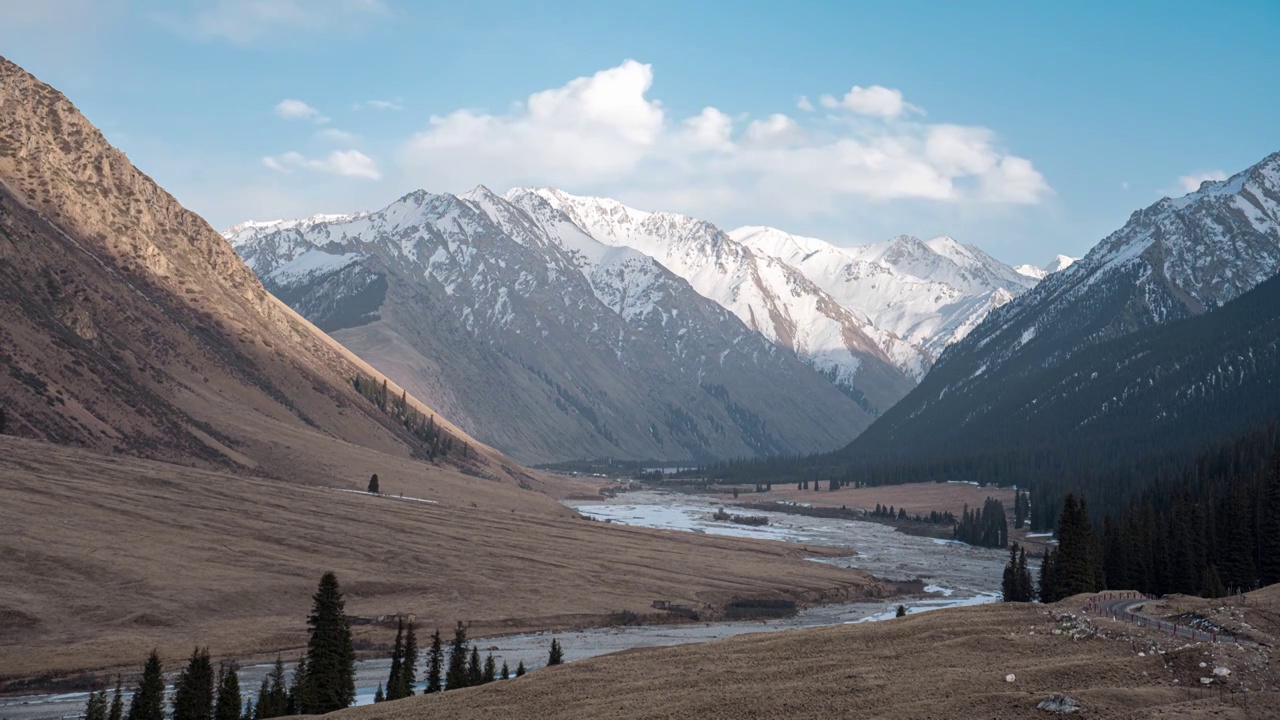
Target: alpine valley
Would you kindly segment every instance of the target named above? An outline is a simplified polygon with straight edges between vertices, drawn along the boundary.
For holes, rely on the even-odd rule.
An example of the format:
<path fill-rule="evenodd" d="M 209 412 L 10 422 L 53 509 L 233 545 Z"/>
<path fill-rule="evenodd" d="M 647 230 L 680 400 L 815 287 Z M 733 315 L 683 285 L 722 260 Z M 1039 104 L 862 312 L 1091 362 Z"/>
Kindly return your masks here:
<path fill-rule="evenodd" d="M 816 453 L 844 445 L 909 392 L 947 346 L 963 338 L 991 311 L 1027 291 L 1038 282 L 972 247 L 942 236 L 925 242 L 909 236 L 851 249 L 769 228 L 751 227 L 725 232 L 708 222 L 681 214 L 639 211 L 609 199 L 580 197 L 551 189 L 513 189 L 501 196 L 479 186 L 463 196 L 412 192 L 377 212 L 240 224 L 223 233 L 269 291 L 473 435 L 524 462 L 553 462 L 588 457 L 678 461 Z"/>

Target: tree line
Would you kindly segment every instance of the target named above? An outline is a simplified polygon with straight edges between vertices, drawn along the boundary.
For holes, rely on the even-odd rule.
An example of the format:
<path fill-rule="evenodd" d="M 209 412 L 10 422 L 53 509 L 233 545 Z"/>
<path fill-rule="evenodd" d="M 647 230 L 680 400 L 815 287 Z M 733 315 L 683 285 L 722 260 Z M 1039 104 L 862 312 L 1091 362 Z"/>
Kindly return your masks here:
<path fill-rule="evenodd" d="M 1008 525 L 1003 503 L 999 500 L 987 497 L 981 509 L 976 508 L 972 510 L 965 504 L 960 521 L 954 526 L 953 538 L 974 546 L 1004 548 L 1008 542 Z"/>
<path fill-rule="evenodd" d="M 330 571 L 324 574 L 312 599 L 307 648 L 289 679 L 281 656 L 261 683 L 256 696 L 243 696 L 237 673 L 239 668 L 232 660 L 219 663 L 216 672 L 208 648 L 196 648 L 175 682 L 170 712 L 166 712 L 164 669 L 156 649 L 149 654 L 137 685 L 126 701 L 122 679 L 118 677 L 113 694 L 101 689 L 90 692 L 85 711 L 85 720 L 254 720 L 297 715 L 321 715 L 351 706 L 356 700 L 354 647 L 344 600 L 336 575 Z M 424 694 L 480 685 L 497 680 L 523 676 L 527 670 L 520 660 L 513 674 L 504 660 L 500 671 L 491 652 L 481 661 L 478 648 L 468 641 L 466 625 L 457 623 L 446 666 L 440 631 L 436 629 L 428 652 Z M 375 702 L 405 698 L 415 694 L 418 682 L 418 651 L 414 624 L 398 620 L 389 678 L 375 691 Z M 546 665 L 562 665 L 565 656 L 558 640 L 553 637 Z"/>
<path fill-rule="evenodd" d="M 1112 589 L 1133 590 L 1155 595 L 1181 593 L 1215 598 L 1280 582 L 1280 451 L 1275 450 L 1269 433 L 1252 433 L 1223 448 L 1202 455 L 1197 464 L 1199 472 L 1171 485 L 1152 485 L 1131 500 L 1117 518 L 1105 513 L 1100 522 L 1091 514 L 1084 498 L 1068 492 L 1056 522 L 1057 547 L 1047 549 L 1042 555 L 1037 596 L 1044 602 L 1054 602 L 1076 594 Z M 1021 553 L 1005 567 L 1005 598 L 1010 599 L 1010 573 L 1021 577 L 1023 559 Z M 1025 591 L 1011 593 L 1018 599 L 1027 599 Z"/>
<path fill-rule="evenodd" d="M 402 425 L 407 431 L 424 444 L 426 457 L 433 461 L 438 457 L 448 457 L 451 453 L 459 450 L 463 458 L 469 457 L 473 454 L 468 442 L 457 440 L 452 434 L 442 428 L 436 423 L 434 415 L 426 416 L 407 402 L 407 394 L 403 389 L 400 396 L 389 395 L 386 378 L 379 384 L 372 378 L 358 374 L 352 381 L 354 388 L 381 411 Z"/>

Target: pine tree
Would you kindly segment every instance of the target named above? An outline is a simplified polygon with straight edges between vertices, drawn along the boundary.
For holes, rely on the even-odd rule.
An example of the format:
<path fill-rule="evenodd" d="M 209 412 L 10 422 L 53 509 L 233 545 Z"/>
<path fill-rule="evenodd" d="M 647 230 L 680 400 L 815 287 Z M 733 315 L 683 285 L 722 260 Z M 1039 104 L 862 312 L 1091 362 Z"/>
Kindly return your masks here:
<path fill-rule="evenodd" d="M 165 720 L 164 701 L 165 687 L 162 664 L 155 649 L 150 654 L 145 664 L 142 677 L 132 699 L 127 716 L 129 720 Z"/>
<path fill-rule="evenodd" d="M 380 703 L 386 700 L 382 683 L 379 683 L 376 690 L 374 698 L 374 703 Z"/>
<path fill-rule="evenodd" d="M 283 660 L 278 656 L 273 669 L 263 681 L 259 692 L 256 710 L 258 718 L 264 719 L 284 716 L 290 714 L 289 701 L 289 689 L 286 684 L 286 675 Z"/>
<path fill-rule="evenodd" d="M 442 641 L 438 627 L 433 635 L 428 657 L 428 670 L 425 693 L 434 693 L 442 690 L 442 677 L 443 655 Z"/>
<path fill-rule="evenodd" d="M 458 621 L 450 648 L 448 669 L 446 675 L 445 690 L 463 688 L 468 686 L 468 678 L 466 668 L 468 649 L 468 644 L 465 625 Z"/>
<path fill-rule="evenodd" d="M 1035 592 L 1032 578 L 1027 559 L 1027 555 L 1025 547 L 1019 549 L 1019 555 L 1017 571 L 1017 582 L 1016 582 L 1018 602 L 1031 602 L 1034 598 Z"/>
<path fill-rule="evenodd" d="M 252 700 L 246 700 L 241 718 L 241 720 L 258 720 L 258 715 L 255 704 Z"/>
<path fill-rule="evenodd" d="M 308 671 L 305 654 L 298 660 L 287 696 L 286 709 L 285 715 L 297 715 L 307 713 L 303 708 L 311 706 L 312 702 L 308 694 L 309 686 L 307 680 Z"/>
<path fill-rule="evenodd" d="M 122 679 L 118 676 L 107 720 L 123 720 L 124 714 L 124 705 L 123 696 Z"/>
<path fill-rule="evenodd" d="M 1003 571 L 1002 586 L 1002 600 L 1005 602 L 1013 602 L 1017 601 L 1016 577 L 1017 569 L 1017 565 L 1018 547 L 1016 543 L 1011 546 L 1010 553 L 1010 558 Z"/>
<path fill-rule="evenodd" d="M 402 655 L 399 697 L 405 697 L 412 696 L 415 692 L 415 687 L 417 680 L 417 657 L 418 653 L 414 623 L 410 622 L 406 629 L 403 651 Z"/>
<path fill-rule="evenodd" d="M 403 620 L 398 620 L 397 633 L 394 643 L 389 676 L 386 685 L 386 697 L 390 700 L 395 700 L 404 696 L 400 694 L 402 686 L 402 672 L 404 649 L 404 625 Z"/>
<path fill-rule="evenodd" d="M 375 473 L 371 475 L 367 488 L 367 492 L 373 494 L 380 494 L 380 489 L 378 475 Z"/>
<path fill-rule="evenodd" d="M 486 683 L 493 682 L 496 678 L 496 662 L 491 653 L 486 656 L 483 669 L 483 682 Z"/>
<path fill-rule="evenodd" d="M 895 617 L 904 617 L 908 614 L 905 605 L 901 604 L 897 606 Z"/>
<path fill-rule="evenodd" d="M 1093 592 L 1102 589 L 1102 567 L 1100 547 L 1090 525 L 1084 500 L 1069 493 L 1064 499 L 1058 526 L 1059 547 L 1055 554 L 1055 601 L 1079 593 Z"/>
<path fill-rule="evenodd" d="M 1261 541 L 1259 569 L 1260 581 L 1263 586 L 1280 582 L 1280 452 L 1273 456 L 1262 496 L 1261 519 L 1259 537 Z"/>
<path fill-rule="evenodd" d="M 213 716 L 213 708 L 215 693 L 215 677 L 208 650 L 196 647 L 186 667 L 181 673 L 175 685 L 175 692 L 173 704 L 173 720 L 210 720 Z"/>
<path fill-rule="evenodd" d="M 523 661 L 521 659 L 518 663 L 515 673 L 515 677 L 520 677 L 524 675 L 526 671 Z"/>
<path fill-rule="evenodd" d="M 105 689 L 98 691 L 90 692 L 85 711 L 84 720 L 106 720 L 108 708 Z"/>
<path fill-rule="evenodd" d="M 345 614 L 345 605 L 336 575 L 327 571 L 322 577 L 313 599 L 313 608 L 307 622 L 310 627 L 303 700 L 300 711 L 305 714 L 323 714 L 348 707 L 355 701 L 354 674 L 354 651 L 349 623 Z"/>
<path fill-rule="evenodd" d="M 263 718 L 278 717 L 273 714 L 268 714 L 270 702 L 269 698 L 270 686 L 270 682 L 269 678 L 264 678 L 260 685 L 257 695 L 257 700 L 255 718 Z"/>
<path fill-rule="evenodd" d="M 471 652 L 466 672 L 468 686 L 476 686 L 483 683 L 483 670 L 477 646 L 471 646 Z"/>
<path fill-rule="evenodd" d="M 559 665 L 563 663 L 563 651 L 557 639 L 553 638 L 550 649 L 547 665 L 550 666 Z"/>
<path fill-rule="evenodd" d="M 222 665 L 214 715 L 215 720 L 239 720 L 242 712 L 242 700 L 237 673 L 238 668 L 234 662 Z"/>
<path fill-rule="evenodd" d="M 510 679 L 510 671 L 507 663 L 504 659 L 501 669 L 500 674 L 500 679 L 505 680 Z"/>
<path fill-rule="evenodd" d="M 1045 548 L 1040 568 L 1039 587 L 1038 597 L 1042 603 L 1053 603 L 1061 599 L 1057 586 L 1056 555 L 1050 548 Z"/>

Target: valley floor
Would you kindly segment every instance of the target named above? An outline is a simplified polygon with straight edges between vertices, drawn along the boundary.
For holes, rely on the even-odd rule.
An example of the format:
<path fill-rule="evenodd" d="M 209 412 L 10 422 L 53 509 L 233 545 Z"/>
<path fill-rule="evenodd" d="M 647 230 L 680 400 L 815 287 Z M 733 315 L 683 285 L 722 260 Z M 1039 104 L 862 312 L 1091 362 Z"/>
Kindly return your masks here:
<path fill-rule="evenodd" d="M 653 616 L 652 602 L 660 599 L 697 608 L 709 617 L 736 598 L 791 598 L 803 604 L 889 596 L 896 588 L 863 572 L 806 560 L 810 557 L 848 555 L 847 549 L 636 528 L 578 519 L 542 494 L 478 478 L 465 481 L 494 496 L 478 508 L 467 502 L 465 488 L 430 477 L 397 479 L 397 496 L 376 497 L 325 487 L 221 473 L 79 450 L 9 437 L 0 441 L 0 639 L 0 684 L 8 692 L 42 688 L 76 673 L 134 672 L 153 646 L 172 668 L 195 644 L 208 645 L 214 656 L 248 660 L 295 652 L 304 643 L 305 619 L 317 578 L 330 569 L 342 580 L 349 615 L 366 619 L 390 613 L 412 613 L 422 629 L 470 621 L 474 636 L 607 624 L 612 613 L 624 610 Z M 381 626 L 356 624 L 357 649 L 384 655 L 393 632 Z"/>

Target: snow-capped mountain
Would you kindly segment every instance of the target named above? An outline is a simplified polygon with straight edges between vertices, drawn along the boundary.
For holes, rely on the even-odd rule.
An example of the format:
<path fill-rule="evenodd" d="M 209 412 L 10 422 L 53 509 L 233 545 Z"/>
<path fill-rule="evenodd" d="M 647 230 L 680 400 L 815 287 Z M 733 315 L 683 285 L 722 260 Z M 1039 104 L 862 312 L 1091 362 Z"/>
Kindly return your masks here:
<path fill-rule="evenodd" d="M 910 382 L 887 363 L 880 363 L 880 375 L 867 374 L 869 400 L 833 392 L 829 381 L 788 351 L 769 342 L 653 258 L 634 249 L 601 244 L 540 197 L 511 202 L 481 187 L 460 197 L 415 192 L 374 213 L 237 226 L 226 237 L 273 293 L 473 434 L 528 462 L 602 456 L 681 460 L 814 451 L 841 446 L 909 389 Z"/>
<path fill-rule="evenodd" d="M 1065 400 L 1091 398 L 1088 388 L 1106 380 L 1100 370 L 1086 374 L 1059 372 L 1061 379 L 1050 381 L 1050 373 L 1084 363 L 1076 358 L 1095 346 L 1151 328 L 1217 310 L 1280 272 L 1280 152 L 1222 182 L 1207 183 L 1184 197 L 1163 199 L 1133 214 L 1123 227 L 1100 242 L 1084 258 L 1048 276 L 1031 291 L 991 313 L 968 337 L 948 349 L 921 385 L 853 444 L 867 452 L 919 452 L 922 437 L 933 443 L 978 447 L 979 439 L 1010 432 L 1023 414 L 1051 411 Z M 1115 411 L 1124 397 L 1102 397 L 1089 417 Z"/>
<path fill-rule="evenodd" d="M 562 213 L 597 241 L 616 247 L 628 247 L 644 253 L 690 283 L 697 292 L 721 305 L 776 345 L 790 349 L 864 404 L 879 408 L 903 386 L 897 374 L 918 381 L 932 360 L 925 352 L 891 332 L 876 326 L 865 312 L 843 304 L 790 264 L 741 243 L 710 223 L 686 215 L 636 210 L 610 199 L 573 196 L 554 189 L 513 189 L 505 197 L 526 207 L 535 196 Z"/>
<path fill-rule="evenodd" d="M 1043 266 L 1037 266 L 1029 264 L 1018 265 L 1013 268 L 1018 273 L 1037 281 L 1042 280 L 1050 274 L 1057 272 L 1066 268 L 1078 260 L 1078 258 L 1073 258 L 1058 253 L 1052 261 Z"/>
<path fill-rule="evenodd" d="M 875 327 L 894 334 L 922 352 L 927 368 L 944 348 L 962 338 L 992 310 L 1033 286 L 1035 281 L 1023 276 L 974 246 L 962 245 L 949 237 L 939 237 L 925 242 L 905 235 L 880 243 L 842 249 L 822 240 L 797 236 L 773 228 L 745 227 L 731 231 L 728 235 L 757 252 L 779 260 L 798 270 L 843 306 L 865 315 Z"/>

